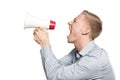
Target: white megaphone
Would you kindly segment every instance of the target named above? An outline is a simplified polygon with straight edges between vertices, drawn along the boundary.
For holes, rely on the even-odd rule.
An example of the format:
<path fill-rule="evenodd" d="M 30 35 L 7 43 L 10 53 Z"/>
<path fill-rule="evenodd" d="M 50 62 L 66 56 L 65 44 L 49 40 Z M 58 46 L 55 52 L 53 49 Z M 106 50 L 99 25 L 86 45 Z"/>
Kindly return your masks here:
<path fill-rule="evenodd" d="M 56 25 L 56 22 L 52 20 L 48 20 L 37 18 L 39 17 L 31 16 L 31 15 L 27 13 L 25 17 L 24 24 L 24 29 L 30 28 L 41 27 L 45 27 L 45 28 L 50 30 L 54 30 Z"/>

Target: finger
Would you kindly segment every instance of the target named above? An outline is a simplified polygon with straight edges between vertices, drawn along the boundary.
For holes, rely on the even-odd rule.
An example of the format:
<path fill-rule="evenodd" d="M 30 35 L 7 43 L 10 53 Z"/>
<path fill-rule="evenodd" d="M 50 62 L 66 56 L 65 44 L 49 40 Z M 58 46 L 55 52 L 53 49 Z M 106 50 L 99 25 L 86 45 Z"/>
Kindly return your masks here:
<path fill-rule="evenodd" d="M 39 44 L 40 44 L 36 38 L 34 36 L 34 40 Z"/>
<path fill-rule="evenodd" d="M 35 28 L 33 32 L 33 34 L 37 31 L 39 30 L 36 28 Z"/>
<path fill-rule="evenodd" d="M 33 33 L 33 35 L 35 35 L 37 31 L 36 28 Z"/>
<path fill-rule="evenodd" d="M 37 40 L 37 38 L 35 34 L 34 36 L 34 40 Z"/>
<path fill-rule="evenodd" d="M 40 30 L 39 33 L 37 30 L 35 33 L 36 37 L 38 37 L 42 34 Z"/>
<path fill-rule="evenodd" d="M 33 34 L 36 39 L 40 38 L 41 34 L 42 34 L 41 31 L 37 32 L 39 31 L 34 31 L 34 33 Z"/>
<path fill-rule="evenodd" d="M 38 30 L 38 32 L 47 32 L 47 28 L 40 27 Z"/>
<path fill-rule="evenodd" d="M 37 31 L 41 30 L 41 27 L 35 27 L 35 31 Z"/>
<path fill-rule="evenodd" d="M 38 42 L 39 38 L 39 37 L 36 33 L 34 36 L 34 40 Z"/>
<path fill-rule="evenodd" d="M 47 31 L 47 28 L 43 27 L 41 27 L 42 32 L 43 31 Z"/>
<path fill-rule="evenodd" d="M 38 28 L 36 32 L 38 32 L 40 34 L 44 32 L 41 28 Z"/>
<path fill-rule="evenodd" d="M 37 30 L 41 28 L 40 27 L 36 27 Z"/>
<path fill-rule="evenodd" d="M 34 29 L 33 35 L 35 35 L 35 31 L 36 32 Z"/>
<path fill-rule="evenodd" d="M 39 27 L 35 27 L 35 30 L 39 29 L 37 28 Z"/>
<path fill-rule="evenodd" d="M 37 27 L 39 28 L 36 28 L 38 32 L 39 32 L 43 31 L 41 27 Z"/>
<path fill-rule="evenodd" d="M 33 31 L 35 32 L 33 34 L 35 39 L 36 39 L 40 36 L 37 34 L 37 31 Z"/>
<path fill-rule="evenodd" d="M 39 31 L 40 33 L 41 31 L 39 27 L 38 28 L 37 26 L 34 30 L 33 34 L 37 34 L 35 33 Z"/>
<path fill-rule="evenodd" d="M 40 38 L 40 35 L 37 31 L 36 33 L 35 31 L 34 36 L 36 39 Z"/>

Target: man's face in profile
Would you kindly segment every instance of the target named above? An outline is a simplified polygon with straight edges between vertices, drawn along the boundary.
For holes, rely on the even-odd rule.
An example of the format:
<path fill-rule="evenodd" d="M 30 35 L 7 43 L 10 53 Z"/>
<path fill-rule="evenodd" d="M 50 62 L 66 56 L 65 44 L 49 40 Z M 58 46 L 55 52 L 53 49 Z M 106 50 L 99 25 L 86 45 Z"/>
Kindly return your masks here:
<path fill-rule="evenodd" d="M 75 20 L 73 20 L 69 22 L 68 22 L 70 33 L 67 37 L 68 38 L 68 42 L 71 43 L 73 43 L 77 40 L 81 38 L 82 38 L 82 37 L 83 32 L 86 28 L 85 24 L 86 26 L 85 17 L 84 19 L 85 15 L 81 14 L 79 15 L 75 18 L 73 19 Z"/>

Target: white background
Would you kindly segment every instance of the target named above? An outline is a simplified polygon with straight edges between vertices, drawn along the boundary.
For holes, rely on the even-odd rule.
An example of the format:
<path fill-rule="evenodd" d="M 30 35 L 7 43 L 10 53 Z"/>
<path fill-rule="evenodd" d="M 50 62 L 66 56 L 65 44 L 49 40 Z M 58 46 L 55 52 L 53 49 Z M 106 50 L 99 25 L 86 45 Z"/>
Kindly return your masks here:
<path fill-rule="evenodd" d="M 62 57 L 68 53 L 74 47 L 72 44 L 68 44 L 67 42 L 67 38 L 66 37 L 69 33 L 67 22 L 71 20 L 78 15 L 85 9 L 96 14 L 100 17 L 103 22 L 103 31 L 102 33 L 95 41 L 98 45 L 106 50 L 107 50 L 112 66 L 113 64 L 114 73 L 115 71 L 116 80 L 120 80 L 120 28 L 120 13 L 119 4 L 120 6 L 119 0 L 1 0 L 0 3 L 0 80 L 46 80 L 41 61 L 40 52 L 39 54 L 40 48 L 40 47 L 33 39 L 33 30 L 35 29 L 30 29 L 24 30 L 24 17 L 27 11 L 28 12 L 35 16 L 37 16 L 43 18 L 52 19 L 56 21 L 57 23 L 56 29 L 52 31 L 49 31 L 50 40 L 53 52 L 58 59 Z"/>

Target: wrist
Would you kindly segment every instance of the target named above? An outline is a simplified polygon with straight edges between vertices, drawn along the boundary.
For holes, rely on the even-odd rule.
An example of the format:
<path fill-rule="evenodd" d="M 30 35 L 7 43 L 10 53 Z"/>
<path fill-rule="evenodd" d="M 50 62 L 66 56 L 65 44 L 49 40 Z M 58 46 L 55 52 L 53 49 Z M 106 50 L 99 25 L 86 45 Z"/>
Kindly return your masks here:
<path fill-rule="evenodd" d="M 44 43 L 40 44 L 41 48 L 45 46 L 49 46 L 50 48 L 50 43 L 48 42 L 42 42 Z"/>

